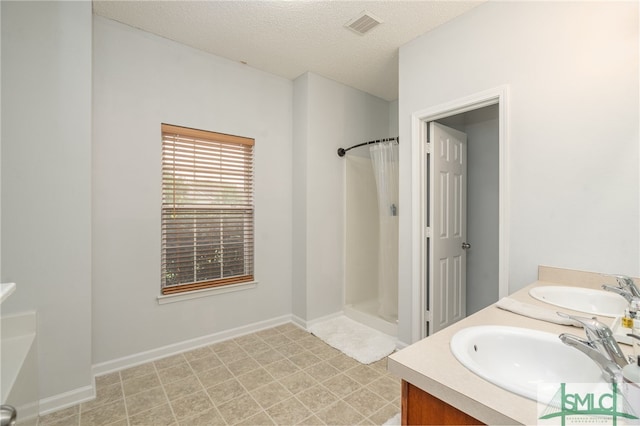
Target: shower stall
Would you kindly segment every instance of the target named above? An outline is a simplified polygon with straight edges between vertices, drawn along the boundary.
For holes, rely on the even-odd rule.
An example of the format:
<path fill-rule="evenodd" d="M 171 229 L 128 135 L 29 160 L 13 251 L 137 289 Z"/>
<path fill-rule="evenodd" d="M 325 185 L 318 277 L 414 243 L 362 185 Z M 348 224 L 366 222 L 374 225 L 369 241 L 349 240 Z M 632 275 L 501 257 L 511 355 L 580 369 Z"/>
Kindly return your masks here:
<path fill-rule="evenodd" d="M 398 278 L 398 137 L 362 143 L 346 149 L 338 149 L 338 155 L 345 158 L 346 176 L 346 215 L 345 314 L 355 320 L 393 336 L 397 336 Z"/>

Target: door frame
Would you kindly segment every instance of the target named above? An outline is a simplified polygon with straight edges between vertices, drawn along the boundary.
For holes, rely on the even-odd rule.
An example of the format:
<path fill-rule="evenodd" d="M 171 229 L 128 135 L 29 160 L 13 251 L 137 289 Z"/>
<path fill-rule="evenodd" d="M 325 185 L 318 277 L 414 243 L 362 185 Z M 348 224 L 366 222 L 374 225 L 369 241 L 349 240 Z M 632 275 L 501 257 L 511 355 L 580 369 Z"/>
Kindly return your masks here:
<path fill-rule="evenodd" d="M 417 262 L 413 262 L 412 305 L 412 338 L 414 342 L 426 337 L 427 306 L 426 291 L 428 264 L 426 260 L 428 246 L 426 237 L 427 181 L 427 123 L 439 119 L 496 104 L 498 105 L 499 163 L 499 192 L 498 259 L 498 299 L 509 295 L 508 240 L 509 227 L 508 202 L 508 149 L 509 143 L 508 120 L 508 85 L 503 85 L 491 89 L 415 112 L 411 116 L 411 152 L 419 154 L 412 156 L 412 251 Z"/>

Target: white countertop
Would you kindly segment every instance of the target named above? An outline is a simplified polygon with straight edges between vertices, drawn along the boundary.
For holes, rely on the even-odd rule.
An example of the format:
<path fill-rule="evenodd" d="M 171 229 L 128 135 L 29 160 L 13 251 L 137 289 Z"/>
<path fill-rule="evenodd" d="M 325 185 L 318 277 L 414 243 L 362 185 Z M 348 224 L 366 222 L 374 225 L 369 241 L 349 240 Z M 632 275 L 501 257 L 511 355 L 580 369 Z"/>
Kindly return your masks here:
<path fill-rule="evenodd" d="M 451 338 L 460 329 L 477 325 L 504 325 L 534 329 L 556 334 L 569 333 L 584 336 L 584 330 L 575 327 L 559 325 L 522 316 L 503 310 L 492 305 L 388 357 L 388 369 L 397 376 L 454 407 L 487 424 L 538 424 L 537 407 L 536 402 L 507 391 L 477 376 L 457 361 L 451 352 L 449 346 Z M 529 289 L 536 286 L 551 285 L 572 286 L 599 289 L 602 283 L 616 283 L 613 278 L 604 277 L 600 274 L 545 267 L 540 266 L 539 271 L 539 280 L 509 296 L 513 299 L 547 308 L 582 316 L 590 316 L 584 313 L 556 307 L 537 300 L 527 294 Z M 614 318 L 598 317 L 600 321 L 610 326 Z M 621 345 L 622 350 L 631 354 L 631 346 Z"/>

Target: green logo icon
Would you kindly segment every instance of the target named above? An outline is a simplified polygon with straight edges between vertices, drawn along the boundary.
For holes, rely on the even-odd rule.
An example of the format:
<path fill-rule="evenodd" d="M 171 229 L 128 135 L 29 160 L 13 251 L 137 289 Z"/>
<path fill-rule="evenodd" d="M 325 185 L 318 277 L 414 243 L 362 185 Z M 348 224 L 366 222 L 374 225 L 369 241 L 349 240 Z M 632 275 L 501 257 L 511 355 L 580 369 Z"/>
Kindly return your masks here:
<path fill-rule="evenodd" d="M 624 391 L 628 389 L 625 384 L 570 384 L 562 383 L 550 401 L 543 405 L 539 411 L 539 424 L 582 425 L 640 425 L 640 417 L 637 416 L 640 409 L 640 393 L 634 394 Z M 542 403 L 539 399 L 539 408 Z"/>

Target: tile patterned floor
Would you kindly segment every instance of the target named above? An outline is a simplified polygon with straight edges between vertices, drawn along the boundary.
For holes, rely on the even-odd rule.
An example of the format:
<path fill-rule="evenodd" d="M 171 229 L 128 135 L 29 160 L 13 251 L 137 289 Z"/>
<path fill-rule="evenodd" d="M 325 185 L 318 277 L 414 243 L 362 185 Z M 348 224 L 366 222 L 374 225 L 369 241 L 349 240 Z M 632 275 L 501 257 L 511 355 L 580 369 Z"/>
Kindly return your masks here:
<path fill-rule="evenodd" d="M 38 426 L 75 425 L 79 426 L 102 425 L 116 426 L 197 425 L 346 425 L 364 424 L 380 425 L 400 411 L 400 380 L 386 371 L 386 359 L 367 365 L 360 364 L 293 324 L 280 326 L 194 350 L 96 378 L 97 399 L 38 418 Z"/>

